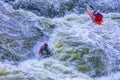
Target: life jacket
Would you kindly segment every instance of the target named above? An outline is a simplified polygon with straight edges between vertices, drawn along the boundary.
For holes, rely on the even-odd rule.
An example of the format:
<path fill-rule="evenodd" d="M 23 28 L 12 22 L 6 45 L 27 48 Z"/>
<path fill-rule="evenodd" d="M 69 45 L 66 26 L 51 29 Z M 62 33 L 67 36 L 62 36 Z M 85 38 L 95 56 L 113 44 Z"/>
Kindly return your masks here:
<path fill-rule="evenodd" d="M 97 15 L 96 13 L 95 20 L 98 21 L 104 21 L 102 20 L 103 16 L 103 15 L 99 13 Z"/>
<path fill-rule="evenodd" d="M 43 45 L 40 50 L 41 54 L 46 55 L 50 53 L 48 48 L 47 47 L 43 47 Z"/>
<path fill-rule="evenodd" d="M 48 53 L 46 52 L 48 51 L 44 50 L 41 52 L 45 55 Z"/>

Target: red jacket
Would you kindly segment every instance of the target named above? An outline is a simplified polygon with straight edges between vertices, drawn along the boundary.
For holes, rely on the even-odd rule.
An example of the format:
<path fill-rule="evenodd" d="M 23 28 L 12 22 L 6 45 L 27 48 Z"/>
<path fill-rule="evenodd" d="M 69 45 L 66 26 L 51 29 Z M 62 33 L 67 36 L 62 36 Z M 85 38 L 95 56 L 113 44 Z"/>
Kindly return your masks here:
<path fill-rule="evenodd" d="M 98 21 L 104 21 L 102 20 L 103 16 L 103 15 L 99 13 L 95 15 L 95 20 Z"/>

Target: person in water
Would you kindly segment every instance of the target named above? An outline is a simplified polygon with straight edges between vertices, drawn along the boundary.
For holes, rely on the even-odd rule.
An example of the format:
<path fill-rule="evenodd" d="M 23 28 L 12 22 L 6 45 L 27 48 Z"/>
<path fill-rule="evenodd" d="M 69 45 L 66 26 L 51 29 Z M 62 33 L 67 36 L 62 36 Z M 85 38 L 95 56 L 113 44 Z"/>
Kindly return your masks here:
<path fill-rule="evenodd" d="M 93 13 L 94 19 L 97 21 L 103 21 L 103 16 L 100 12 L 100 10 L 95 10 Z"/>
<path fill-rule="evenodd" d="M 39 54 L 42 56 L 51 56 L 51 51 L 48 47 L 48 44 L 46 43 L 44 43 L 43 47 L 42 45 L 39 51 Z"/>

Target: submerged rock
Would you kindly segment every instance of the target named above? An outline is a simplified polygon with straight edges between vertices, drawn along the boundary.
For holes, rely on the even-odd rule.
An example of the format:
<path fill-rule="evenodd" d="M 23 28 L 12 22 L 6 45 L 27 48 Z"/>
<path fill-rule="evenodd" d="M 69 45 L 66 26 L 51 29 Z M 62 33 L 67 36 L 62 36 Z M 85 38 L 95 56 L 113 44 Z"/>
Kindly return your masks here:
<path fill-rule="evenodd" d="M 0 70 L 0 76 L 7 76 L 5 75 L 9 74 L 9 72 L 2 70 Z"/>

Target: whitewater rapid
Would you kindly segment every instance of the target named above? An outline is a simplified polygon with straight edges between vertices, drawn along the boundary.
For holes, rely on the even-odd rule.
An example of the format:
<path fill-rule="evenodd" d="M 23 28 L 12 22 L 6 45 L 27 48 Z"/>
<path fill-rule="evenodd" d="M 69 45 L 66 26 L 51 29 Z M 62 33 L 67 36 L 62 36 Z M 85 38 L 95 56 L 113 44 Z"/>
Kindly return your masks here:
<path fill-rule="evenodd" d="M 3 58 L 5 60 L 0 59 L 0 80 L 119 80 L 120 78 L 120 39 L 120 13 L 102 13 L 104 17 L 103 20 L 104 21 L 103 25 L 98 25 L 92 22 L 89 18 L 86 12 L 82 14 L 69 13 L 64 16 L 60 17 L 49 18 L 38 16 L 33 13 L 26 10 L 21 9 L 19 10 L 15 10 L 9 5 L 8 4 L 1 1 L 0 4 L 0 28 L 1 26 L 0 35 L 0 48 L 1 52 L 0 56 L 6 54 Z M 38 52 L 41 45 L 44 44 L 38 39 L 41 39 L 41 35 L 40 35 L 42 32 L 50 38 L 47 41 L 49 46 L 53 51 L 54 55 L 52 57 L 46 58 L 42 60 L 39 60 L 39 57 Z M 15 62 L 14 61 L 9 61 L 9 57 L 12 60 L 11 58 L 15 58 Z M 5 54 L 5 50 L 6 51 L 8 51 L 8 55 L 7 52 Z M 95 78 L 90 76 L 94 76 L 97 78 Z M 94 62 L 95 60 L 99 62 Z M 10 52 L 13 52 L 12 55 Z M 21 59 L 22 56 L 23 59 Z M 17 58 L 18 62 L 16 60 Z M 99 71 L 98 73 L 96 72 Z M 96 76 L 97 73 L 98 75 Z M 20 60 L 19 59 L 20 56 Z"/>

